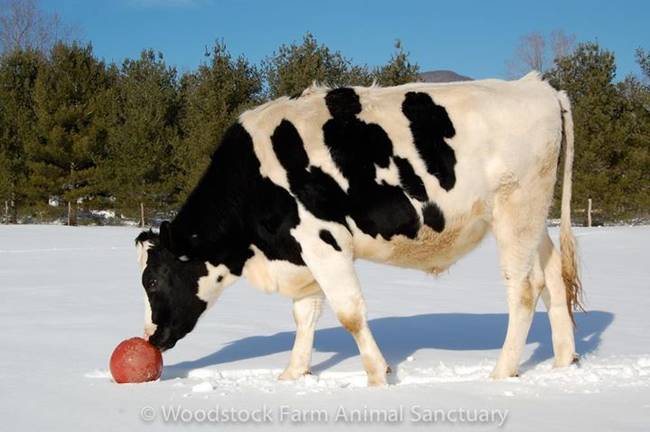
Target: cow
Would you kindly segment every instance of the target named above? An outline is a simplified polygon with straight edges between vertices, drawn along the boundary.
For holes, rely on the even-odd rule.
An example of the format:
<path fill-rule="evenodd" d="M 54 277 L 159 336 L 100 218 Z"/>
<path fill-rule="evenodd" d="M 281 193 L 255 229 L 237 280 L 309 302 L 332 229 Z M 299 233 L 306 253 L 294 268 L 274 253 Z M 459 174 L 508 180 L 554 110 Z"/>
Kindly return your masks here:
<path fill-rule="evenodd" d="M 144 231 L 135 239 L 145 293 L 145 336 L 161 350 L 169 349 L 194 328 L 200 316 L 216 302 L 223 290 L 241 277 L 263 292 L 280 294 L 292 299 L 296 333 L 289 363 L 278 379 L 295 380 L 309 372 L 315 328 L 325 298 L 356 342 L 369 385 L 383 385 L 390 370 L 368 327 L 366 305 L 353 264 L 357 258 L 439 274 L 479 244 L 489 230 L 497 238 L 501 273 L 506 287 L 509 318 L 504 345 L 491 376 L 496 379 L 515 376 L 538 298 L 543 297 L 551 324 L 555 367 L 566 367 L 576 360 L 573 314 L 581 292 L 570 213 L 574 137 L 569 98 L 533 72 L 517 81 L 487 80 L 443 84 L 415 83 L 392 87 L 311 87 L 294 97 L 282 97 L 242 113 L 226 132 L 212 156 L 207 170 L 171 222 L 163 221 L 158 232 Z M 547 224 L 562 147 L 564 156 L 559 252 L 548 235 Z"/>

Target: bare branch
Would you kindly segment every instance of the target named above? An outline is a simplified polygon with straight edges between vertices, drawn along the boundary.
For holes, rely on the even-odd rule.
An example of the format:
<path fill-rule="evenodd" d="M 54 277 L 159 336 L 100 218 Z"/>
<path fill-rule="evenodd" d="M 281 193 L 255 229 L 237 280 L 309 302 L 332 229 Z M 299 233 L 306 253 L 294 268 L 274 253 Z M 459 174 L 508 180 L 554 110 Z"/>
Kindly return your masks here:
<path fill-rule="evenodd" d="M 533 32 L 520 38 L 519 43 L 515 51 L 513 59 L 507 63 L 508 71 L 509 75 L 514 78 L 522 75 L 532 70 L 543 72 L 546 63 L 545 46 L 545 39 L 539 32 Z"/>
<path fill-rule="evenodd" d="M 574 50 L 576 37 L 573 34 L 567 35 L 563 30 L 559 29 L 551 32 L 550 36 L 551 40 L 551 46 L 553 59 L 554 61 L 568 55 Z"/>
<path fill-rule="evenodd" d="M 527 73 L 531 70 L 536 70 L 542 73 L 558 59 L 571 54 L 575 47 L 575 36 L 572 34 L 566 34 L 563 30 L 559 29 L 551 32 L 548 39 L 538 32 L 533 32 L 520 37 L 517 47 L 515 49 L 512 59 L 506 63 L 508 75 L 512 78 L 517 78 Z M 546 40 L 550 40 L 550 46 L 547 46 Z"/>
<path fill-rule="evenodd" d="M 0 0 L 0 53 L 20 49 L 33 49 L 41 51 L 46 51 L 56 42 L 60 40 L 68 40 L 72 37 L 74 32 L 72 28 L 63 24 L 58 14 L 45 12 L 39 6 L 39 0 Z"/>

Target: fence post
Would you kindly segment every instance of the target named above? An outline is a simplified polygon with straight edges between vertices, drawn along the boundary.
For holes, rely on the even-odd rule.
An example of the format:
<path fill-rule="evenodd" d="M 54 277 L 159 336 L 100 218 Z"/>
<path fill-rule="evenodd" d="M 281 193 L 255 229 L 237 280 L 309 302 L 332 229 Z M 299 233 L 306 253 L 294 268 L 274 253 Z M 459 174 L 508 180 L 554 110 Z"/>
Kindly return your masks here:
<path fill-rule="evenodd" d="M 592 199 L 590 198 L 588 199 L 587 218 L 587 226 L 590 227 L 592 226 Z"/>
<path fill-rule="evenodd" d="M 68 201 L 68 226 L 76 226 L 77 224 L 77 204 L 70 201 L 72 200 Z"/>

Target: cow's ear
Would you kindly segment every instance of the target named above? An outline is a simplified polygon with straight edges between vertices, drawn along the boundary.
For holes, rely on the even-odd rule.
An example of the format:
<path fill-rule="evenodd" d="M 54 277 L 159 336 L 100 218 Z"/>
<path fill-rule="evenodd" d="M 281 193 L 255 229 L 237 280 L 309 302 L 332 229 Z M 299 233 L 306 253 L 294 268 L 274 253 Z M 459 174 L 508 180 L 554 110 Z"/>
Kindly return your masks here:
<path fill-rule="evenodd" d="M 157 245 L 159 240 L 158 234 L 154 233 L 150 228 L 148 231 L 143 231 L 136 237 L 135 241 L 136 245 L 141 244 L 145 244 L 143 243 L 148 242 L 153 245 Z"/>
<path fill-rule="evenodd" d="M 172 242 L 171 225 L 169 221 L 163 221 L 160 226 L 160 245 L 164 248 L 170 250 L 172 249 Z"/>

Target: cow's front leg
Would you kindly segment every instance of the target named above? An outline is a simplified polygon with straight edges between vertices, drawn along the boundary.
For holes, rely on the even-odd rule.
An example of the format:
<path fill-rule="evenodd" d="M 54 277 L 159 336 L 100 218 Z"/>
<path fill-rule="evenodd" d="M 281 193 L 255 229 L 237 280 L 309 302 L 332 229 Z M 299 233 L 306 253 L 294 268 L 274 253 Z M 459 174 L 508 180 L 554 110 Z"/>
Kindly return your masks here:
<path fill-rule="evenodd" d="M 296 333 L 293 347 L 288 367 L 279 376 L 279 380 L 295 380 L 304 375 L 309 373 L 313 346 L 315 328 L 322 311 L 323 294 L 322 291 L 318 293 L 293 300 L 293 315 L 296 326 Z"/>
<path fill-rule="evenodd" d="M 337 229 L 332 227 L 328 230 L 318 230 L 306 224 L 296 228 L 293 234 L 301 244 L 303 258 L 325 295 L 341 324 L 351 333 L 357 344 L 364 367 L 368 377 L 368 385 L 374 386 L 386 384 L 387 364 L 374 339 L 367 323 L 365 302 L 361 292 L 359 283 L 353 263 L 352 243 L 350 233 L 345 228 Z"/>

